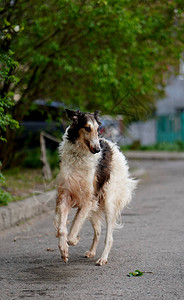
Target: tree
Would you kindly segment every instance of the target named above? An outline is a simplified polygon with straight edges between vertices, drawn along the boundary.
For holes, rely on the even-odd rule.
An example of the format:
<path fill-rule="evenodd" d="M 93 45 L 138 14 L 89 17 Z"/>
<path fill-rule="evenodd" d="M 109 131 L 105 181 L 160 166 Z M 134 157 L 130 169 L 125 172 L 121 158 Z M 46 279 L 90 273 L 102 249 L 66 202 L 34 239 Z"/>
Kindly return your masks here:
<path fill-rule="evenodd" d="M 18 80 L 14 75 L 10 76 L 10 70 L 12 70 L 17 66 L 17 62 L 12 58 L 13 54 L 10 50 L 7 54 L 4 54 L 0 53 L 0 84 L 4 82 L 4 88 L 1 92 L 0 97 L 0 141 L 7 142 L 7 141 L 4 137 L 7 127 L 8 126 L 13 130 L 17 128 L 19 126 L 17 121 L 12 118 L 12 116 L 9 111 L 14 105 L 13 94 L 13 92 L 7 92 L 6 89 L 7 88 L 9 84 L 15 84 L 19 81 Z M 2 168 L 1 160 L 0 163 L 0 205 L 6 205 L 12 200 L 12 196 L 7 192 L 6 192 L 1 188 L 1 184 L 5 182 L 5 179 L 1 171 L 1 166 Z"/>
<path fill-rule="evenodd" d="M 8 125 L 11 129 L 15 129 L 19 127 L 18 122 L 12 118 L 12 116 L 9 111 L 14 105 L 15 104 L 13 99 L 14 93 L 10 91 L 8 91 L 8 87 L 12 84 L 15 85 L 18 81 L 18 77 L 17 79 L 14 75 L 10 75 L 10 69 L 11 71 L 18 65 L 17 62 L 12 58 L 13 54 L 10 50 L 7 54 L 4 54 L 0 53 L 0 64 L 1 68 L 0 73 L 0 84 L 3 83 L 3 89 L 1 90 L 0 99 L 0 140 L 6 142 L 6 139 L 3 137 L 5 134 Z"/>
<path fill-rule="evenodd" d="M 13 117 L 19 121 L 29 112 L 34 100 L 38 98 L 61 101 L 68 105 L 87 110 L 99 109 L 105 113 L 122 113 L 137 118 L 154 106 L 154 100 L 161 94 L 169 76 L 177 71 L 177 66 L 184 42 L 184 32 L 183 1 L 179 0 L 168 1 L 164 0 L 151 1 L 131 0 L 99 0 L 95 1 L 81 0 L 52 0 L 48 1 L 34 0 L 29 1 L 23 0 L 3 1 L 0 15 L 6 21 L 0 29 L 1 33 L 0 47 L 6 53 L 10 48 L 15 54 L 15 59 L 20 64 L 15 69 L 10 71 L 10 75 L 16 74 L 20 79 L 17 85 L 9 85 L 6 92 L 14 92 L 17 100 L 13 112 Z M 3 153 L 8 151 L 2 149 Z"/>

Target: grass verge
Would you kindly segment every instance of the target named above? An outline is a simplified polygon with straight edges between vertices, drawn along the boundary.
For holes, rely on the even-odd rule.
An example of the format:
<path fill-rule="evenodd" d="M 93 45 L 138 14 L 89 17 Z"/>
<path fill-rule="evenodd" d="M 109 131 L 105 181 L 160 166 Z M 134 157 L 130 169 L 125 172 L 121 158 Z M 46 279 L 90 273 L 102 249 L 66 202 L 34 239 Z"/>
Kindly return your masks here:
<path fill-rule="evenodd" d="M 56 188 L 56 181 L 55 179 L 59 170 L 59 163 L 58 152 L 57 150 L 53 151 L 49 150 L 47 152 L 47 157 L 52 170 L 52 181 L 44 181 L 42 174 L 42 164 L 40 160 L 40 148 L 35 149 L 25 149 L 18 153 L 16 158 L 16 162 L 14 162 L 14 167 L 3 170 L 3 175 L 0 171 L 0 206 L 5 206 L 10 202 L 19 200 L 24 199 L 32 195 L 42 193 L 50 190 Z"/>
<path fill-rule="evenodd" d="M 177 142 L 171 143 L 165 142 L 153 144 L 154 145 L 140 145 L 140 143 L 138 142 L 134 142 L 133 144 L 129 145 L 121 146 L 121 150 L 124 151 L 132 150 L 149 151 L 168 151 L 172 152 L 173 151 L 180 152 L 184 151 L 184 142 L 180 141 L 175 141 Z"/>

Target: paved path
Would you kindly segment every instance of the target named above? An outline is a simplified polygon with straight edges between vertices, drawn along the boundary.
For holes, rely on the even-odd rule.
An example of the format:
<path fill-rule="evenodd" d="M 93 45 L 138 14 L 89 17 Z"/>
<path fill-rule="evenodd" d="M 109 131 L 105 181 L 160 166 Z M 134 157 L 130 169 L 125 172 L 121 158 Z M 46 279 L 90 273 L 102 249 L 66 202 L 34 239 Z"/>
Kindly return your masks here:
<path fill-rule="evenodd" d="M 148 300 L 152 299 L 156 300 L 161 299 L 167 300 L 184 299 L 184 216 L 184 161 L 134 161 L 132 166 L 147 170 L 136 192 L 136 196 L 129 209 L 124 212 L 123 217 L 125 224 L 123 229 L 115 231 L 113 247 L 111 251 L 108 264 L 102 267 L 95 266 L 95 259 L 84 259 L 83 254 L 88 249 L 92 238 L 92 230 L 88 222 L 81 233 L 81 242 L 75 247 L 70 247 L 70 260 L 68 264 L 64 264 L 61 260 L 57 245 L 57 240 L 54 236 L 52 223 L 53 215 L 52 211 L 34 219 L 16 228 L 5 231 L 0 237 L 0 300 L 15 299 L 82 299 L 86 300 L 99 299 Z M 141 277 L 127 277 L 128 273 L 137 269 L 154 273 L 146 273 Z M 101 241 L 98 249 L 97 258 L 99 258 L 102 251 L 105 231 L 103 228 Z M 47 251 L 48 248 L 56 251 Z"/>

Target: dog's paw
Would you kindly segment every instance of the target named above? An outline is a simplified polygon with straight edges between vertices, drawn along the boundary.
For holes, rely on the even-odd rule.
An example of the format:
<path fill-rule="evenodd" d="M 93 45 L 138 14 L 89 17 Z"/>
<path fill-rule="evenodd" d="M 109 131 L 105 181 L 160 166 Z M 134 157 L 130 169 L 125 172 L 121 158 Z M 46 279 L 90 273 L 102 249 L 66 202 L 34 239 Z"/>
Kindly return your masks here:
<path fill-rule="evenodd" d="M 88 258 L 93 258 L 95 255 L 96 254 L 90 251 L 88 251 L 85 253 L 85 257 Z"/>
<path fill-rule="evenodd" d="M 66 264 L 68 261 L 68 256 L 61 256 L 61 257 Z"/>
<path fill-rule="evenodd" d="M 61 251 L 61 257 L 66 264 L 68 261 L 68 246 L 66 243 L 65 246 L 61 245 L 59 245 L 60 253 Z"/>
<path fill-rule="evenodd" d="M 80 239 L 81 238 L 77 235 L 78 236 L 74 238 L 70 238 L 69 236 L 67 243 L 68 241 L 68 245 L 74 246 L 77 245 Z"/>
<path fill-rule="evenodd" d="M 61 252 L 61 256 L 62 260 L 66 263 L 68 262 L 68 251 L 64 251 L 66 250 L 62 251 Z"/>
<path fill-rule="evenodd" d="M 105 264 L 107 264 L 107 259 L 105 259 L 101 258 L 97 260 L 96 263 L 97 266 L 101 266 Z"/>

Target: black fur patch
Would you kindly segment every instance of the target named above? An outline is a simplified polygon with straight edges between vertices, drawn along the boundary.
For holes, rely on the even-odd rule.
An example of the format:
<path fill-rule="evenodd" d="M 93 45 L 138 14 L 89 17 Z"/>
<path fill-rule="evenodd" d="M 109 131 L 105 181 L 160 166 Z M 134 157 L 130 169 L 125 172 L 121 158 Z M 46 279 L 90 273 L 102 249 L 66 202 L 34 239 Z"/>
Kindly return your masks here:
<path fill-rule="evenodd" d="M 73 122 L 68 130 L 67 134 L 67 138 L 70 142 L 74 144 L 79 136 L 79 130 L 84 127 L 87 122 L 87 118 L 85 114 L 84 113 L 80 115 L 79 119 L 75 122 L 75 121 Z"/>
<path fill-rule="evenodd" d="M 105 140 L 100 140 L 100 145 L 102 153 L 101 160 L 100 158 L 99 163 L 97 167 L 96 174 L 97 179 L 96 186 L 96 194 L 98 194 L 98 193 L 105 183 L 109 181 L 110 177 L 111 169 L 112 155 L 112 151 L 108 143 L 109 142 L 103 141 Z"/>

